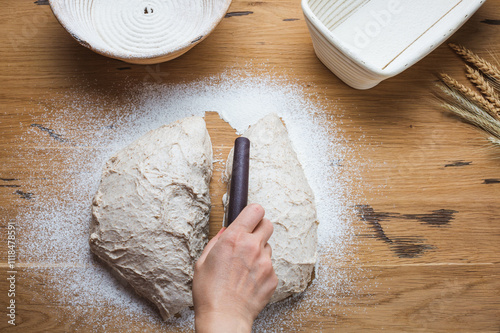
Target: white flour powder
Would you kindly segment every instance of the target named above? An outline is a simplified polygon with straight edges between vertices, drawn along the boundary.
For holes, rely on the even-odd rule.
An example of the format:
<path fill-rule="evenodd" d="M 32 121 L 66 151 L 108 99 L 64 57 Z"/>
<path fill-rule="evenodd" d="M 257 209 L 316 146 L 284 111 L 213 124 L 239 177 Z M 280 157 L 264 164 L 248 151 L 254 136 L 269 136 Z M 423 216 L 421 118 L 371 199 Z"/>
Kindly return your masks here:
<path fill-rule="evenodd" d="M 217 111 L 239 134 L 265 115 L 274 112 L 283 118 L 311 186 L 316 196 L 319 222 L 319 262 L 316 269 L 316 278 L 306 293 L 267 308 L 259 317 L 255 325 L 256 331 L 264 331 L 271 326 L 286 331 L 291 327 L 298 329 L 304 322 L 302 316 L 328 316 L 339 312 L 335 305 L 347 299 L 353 279 L 358 278 L 359 271 L 353 268 L 354 248 L 353 242 L 354 200 L 350 183 L 358 179 L 355 160 L 344 135 L 338 128 L 341 111 L 321 106 L 333 104 L 317 96 L 310 96 L 301 85 L 263 75 L 258 77 L 246 77 L 228 74 L 199 81 L 173 85 L 159 84 L 124 85 L 105 91 L 94 91 L 91 86 L 77 89 L 55 99 L 42 101 L 47 114 L 46 119 L 36 119 L 46 130 L 26 124 L 26 143 L 35 139 L 38 146 L 22 156 L 27 161 L 37 160 L 36 165 L 44 165 L 44 170 L 32 170 L 30 186 L 36 190 L 34 197 L 17 217 L 17 225 L 22 231 L 19 261 L 37 278 L 27 282 L 43 292 L 33 296 L 33 302 L 49 302 L 71 306 L 74 310 L 65 314 L 62 309 L 61 319 L 75 316 L 74 330 L 91 328 L 101 331 L 109 329 L 126 331 L 132 321 L 142 323 L 144 329 L 152 329 L 160 326 L 191 330 L 193 326 L 193 311 L 187 310 L 181 317 L 163 324 L 155 310 L 126 288 L 120 285 L 100 263 L 96 262 L 90 252 L 88 242 L 88 227 L 91 216 L 90 204 L 100 180 L 102 166 L 110 156 L 150 130 L 184 117 L 195 115 L 203 116 L 205 111 Z M 109 327 L 108 322 L 115 314 L 130 320 L 121 323 L 122 327 Z M 321 321 L 314 324 L 321 329 Z M 133 91 L 130 97 L 126 97 L 128 91 Z M 110 94 L 117 97 L 101 97 Z M 221 169 L 220 162 L 214 166 Z"/>

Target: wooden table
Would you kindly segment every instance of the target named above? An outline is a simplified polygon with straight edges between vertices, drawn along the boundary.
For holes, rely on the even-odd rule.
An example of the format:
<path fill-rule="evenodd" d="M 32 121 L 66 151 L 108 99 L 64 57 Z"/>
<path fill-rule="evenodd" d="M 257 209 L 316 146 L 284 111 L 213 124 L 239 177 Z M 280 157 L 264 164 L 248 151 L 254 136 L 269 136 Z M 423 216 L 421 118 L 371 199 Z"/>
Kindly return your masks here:
<path fill-rule="evenodd" d="M 86 322 L 71 305 L 50 302 L 40 291 L 52 282 L 45 277 L 24 270 L 29 266 L 43 266 L 45 262 L 21 263 L 17 266 L 16 305 L 16 327 L 7 324 L 6 309 L 8 303 L 7 222 L 18 223 L 19 238 L 29 226 L 19 225 L 18 214 L 28 208 L 40 192 L 63 200 L 69 193 L 63 185 L 65 172 L 78 172 L 61 166 L 61 172 L 43 180 L 36 178 L 51 164 L 62 160 L 64 154 L 57 150 L 48 161 L 33 152 L 42 151 L 48 156 L 51 148 L 61 143 L 54 136 L 60 129 L 45 129 L 47 140 L 30 139 L 32 124 L 44 125 L 52 121 L 44 115 L 46 107 L 56 107 L 64 101 L 65 93 L 77 86 L 84 87 L 89 94 L 103 94 L 107 87 L 127 79 L 131 82 L 158 81 L 166 84 L 198 79 L 227 70 L 248 68 L 251 72 L 287 76 L 323 101 L 326 111 L 343 117 L 342 127 L 359 163 L 360 176 L 351 190 L 357 194 L 359 215 L 356 219 L 355 261 L 346 257 L 341 266 L 363 271 L 343 300 L 331 300 L 332 307 L 290 311 L 280 323 L 270 324 L 269 331 L 308 331 L 337 329 L 341 331 L 498 331 L 500 327 L 500 257 L 498 253 L 500 241 L 500 148 L 493 148 L 477 130 L 442 111 L 431 97 L 436 73 L 444 72 L 463 79 L 463 63 L 445 44 L 410 69 L 368 91 L 359 91 L 346 86 L 322 65 L 315 55 L 298 1 L 284 0 L 250 2 L 234 0 L 229 12 L 241 12 L 225 18 L 206 40 L 178 59 L 159 65 L 143 66 L 127 64 L 100 56 L 78 45 L 57 22 L 45 0 L 4 3 L 1 14 L 0 89 L 1 102 L 0 121 L 0 206 L 2 234 L 0 277 L 0 330 L 7 332 L 50 332 L 102 330 L 81 323 Z M 500 2 L 489 0 L 450 40 L 468 46 L 491 61 L 491 52 L 500 56 Z M 124 314 L 107 323 L 107 331 L 152 331 L 169 327 L 130 319 Z M 234 134 L 215 134 L 228 126 L 210 113 L 207 118 L 216 148 L 225 154 Z M 222 210 L 217 200 L 213 210 L 211 236 L 216 232 L 215 222 L 220 219 Z M 222 195 L 223 187 L 214 184 L 214 196 Z M 105 116 L 107 106 L 95 113 L 95 117 Z M 95 309 L 94 316 L 100 316 L 104 310 Z M 34 156 L 33 160 L 26 160 L 24 156 Z"/>

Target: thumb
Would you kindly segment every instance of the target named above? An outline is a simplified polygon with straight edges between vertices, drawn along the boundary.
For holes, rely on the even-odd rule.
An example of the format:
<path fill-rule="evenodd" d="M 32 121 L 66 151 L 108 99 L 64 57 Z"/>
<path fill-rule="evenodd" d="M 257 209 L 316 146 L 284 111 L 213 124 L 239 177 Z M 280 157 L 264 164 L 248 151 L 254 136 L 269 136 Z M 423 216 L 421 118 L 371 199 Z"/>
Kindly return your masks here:
<path fill-rule="evenodd" d="M 223 227 L 218 233 L 218 234 L 211 239 L 206 246 L 203 251 L 199 259 L 197 260 L 201 263 L 203 263 L 211 250 L 215 245 L 222 234 L 226 228 L 227 227 Z"/>

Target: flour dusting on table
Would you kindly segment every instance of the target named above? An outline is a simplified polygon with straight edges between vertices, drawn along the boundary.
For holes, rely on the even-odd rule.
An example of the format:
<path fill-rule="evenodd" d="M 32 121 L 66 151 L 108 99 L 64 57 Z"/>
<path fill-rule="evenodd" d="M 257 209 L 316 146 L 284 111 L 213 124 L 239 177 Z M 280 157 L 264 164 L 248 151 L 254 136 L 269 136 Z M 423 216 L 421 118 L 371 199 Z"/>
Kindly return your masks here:
<path fill-rule="evenodd" d="M 335 307 L 350 291 L 349 287 L 359 272 L 347 266 L 355 259 L 353 195 L 351 182 L 357 181 L 356 161 L 344 135 L 335 125 L 341 122 L 341 110 L 326 109 L 318 96 L 310 96 L 301 84 L 267 76 L 252 77 L 226 74 L 202 80 L 180 84 L 124 84 L 116 90 L 125 92 L 109 99 L 106 92 L 92 91 L 92 87 L 79 88 L 55 99 L 44 101 L 47 118 L 36 120 L 65 140 L 56 140 L 47 132 L 26 124 L 26 142 L 36 138 L 37 146 L 22 155 L 26 161 L 44 161 L 44 170 L 32 170 L 33 187 L 48 190 L 38 191 L 28 207 L 21 211 L 17 217 L 17 224 L 24 234 L 21 238 L 19 262 L 25 265 L 41 279 L 30 283 L 45 283 L 45 290 L 39 295 L 33 295 L 33 301 L 48 301 L 71 306 L 75 309 L 74 314 L 84 327 L 72 327 L 104 331 L 117 328 L 106 324 L 114 316 L 112 308 L 134 321 L 142 322 L 145 330 L 160 326 L 191 330 L 193 326 L 193 311 L 187 310 L 178 318 L 162 324 L 155 309 L 119 283 L 91 254 L 88 243 L 91 202 L 100 181 L 102 166 L 113 153 L 129 144 L 150 130 L 184 117 L 196 115 L 203 116 L 206 111 L 217 111 L 239 134 L 268 113 L 277 113 L 285 122 L 291 139 L 316 198 L 319 223 L 319 261 L 316 268 L 316 277 L 307 291 L 300 295 L 268 307 L 261 314 L 254 325 L 255 331 L 265 331 L 270 327 L 279 328 L 286 332 L 289 324 L 298 329 L 302 321 L 301 315 L 312 315 L 320 307 L 331 307 L 331 314 L 322 312 L 319 316 L 338 314 Z M 123 323 L 122 331 L 127 329 L 127 323 Z M 41 267 L 30 263 L 44 263 Z"/>

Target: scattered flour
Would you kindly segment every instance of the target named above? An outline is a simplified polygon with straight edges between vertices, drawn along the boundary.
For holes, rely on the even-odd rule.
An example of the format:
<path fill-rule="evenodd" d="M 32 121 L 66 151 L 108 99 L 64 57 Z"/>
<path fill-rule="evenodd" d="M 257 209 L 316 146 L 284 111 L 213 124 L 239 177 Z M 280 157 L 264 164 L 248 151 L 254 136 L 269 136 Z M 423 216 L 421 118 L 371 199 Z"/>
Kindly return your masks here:
<path fill-rule="evenodd" d="M 146 84 L 115 87 L 119 93 L 92 91 L 91 87 L 77 89 L 55 99 L 43 101 L 46 117 L 35 121 L 59 135 L 57 139 L 47 131 L 26 124 L 25 142 L 36 140 L 37 146 L 20 157 L 44 165 L 44 170 L 32 170 L 32 188 L 38 189 L 30 203 L 17 216 L 17 224 L 24 234 L 21 240 L 19 262 L 39 278 L 26 283 L 46 285 L 41 293 L 33 296 L 33 301 L 48 301 L 78 309 L 60 318 L 76 317 L 74 330 L 92 328 L 97 331 L 115 330 L 126 331 L 130 324 L 123 322 L 123 327 L 109 327 L 107 323 L 114 317 L 114 308 L 121 317 L 125 312 L 130 321 L 141 322 L 145 330 L 161 327 L 175 327 L 182 330 L 191 330 L 193 326 L 193 311 L 187 310 L 178 318 L 162 324 L 154 308 L 117 282 L 104 267 L 92 257 L 88 243 L 88 227 L 91 216 L 90 204 L 99 183 L 103 164 L 114 153 L 150 130 L 184 117 L 195 115 L 203 116 L 205 111 L 217 111 L 239 134 L 266 114 L 274 112 L 283 118 L 317 201 L 319 224 L 319 258 L 315 279 L 307 291 L 286 301 L 268 307 L 261 314 L 255 324 L 255 331 L 288 331 L 292 328 L 298 329 L 303 322 L 302 316 L 335 316 L 341 311 L 334 305 L 349 301 L 350 287 L 359 277 L 360 271 L 355 268 L 354 219 L 355 221 L 353 183 L 359 181 L 356 160 L 344 134 L 336 125 L 341 124 L 341 110 L 326 109 L 318 96 L 309 96 L 306 88 L 299 84 L 263 75 L 256 77 L 232 74 L 226 74 L 198 81 L 172 85 L 160 84 Z M 215 159 L 222 157 L 220 152 L 215 151 Z M 321 330 L 321 320 L 314 323 Z M 221 163 L 215 163 L 215 168 L 222 168 Z"/>

